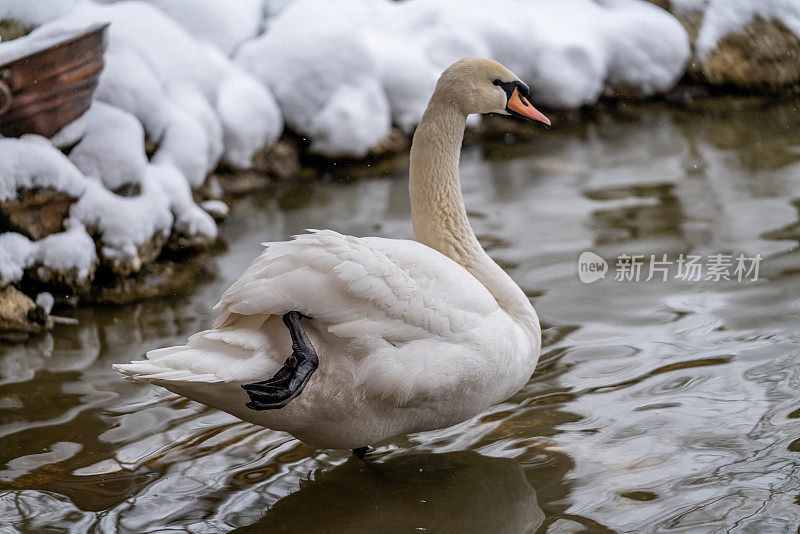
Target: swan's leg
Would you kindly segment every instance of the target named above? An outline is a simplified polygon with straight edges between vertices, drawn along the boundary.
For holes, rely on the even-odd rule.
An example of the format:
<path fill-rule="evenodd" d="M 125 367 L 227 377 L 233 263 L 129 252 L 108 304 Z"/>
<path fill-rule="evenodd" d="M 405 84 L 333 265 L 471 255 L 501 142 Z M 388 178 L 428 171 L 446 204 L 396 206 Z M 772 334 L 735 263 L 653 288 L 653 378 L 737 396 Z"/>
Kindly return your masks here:
<path fill-rule="evenodd" d="M 354 449 L 353 448 L 353 452 L 359 459 L 364 460 L 365 456 L 369 453 L 374 449 L 370 446 L 364 446 Z"/>
<path fill-rule="evenodd" d="M 307 317 L 294 310 L 283 315 L 283 321 L 289 330 L 292 340 L 292 353 L 273 377 L 265 381 L 241 385 L 249 395 L 251 401 L 245 405 L 254 410 L 280 409 L 300 394 L 313 373 L 318 368 L 318 357 L 314 348 L 301 325 L 301 318 Z"/>

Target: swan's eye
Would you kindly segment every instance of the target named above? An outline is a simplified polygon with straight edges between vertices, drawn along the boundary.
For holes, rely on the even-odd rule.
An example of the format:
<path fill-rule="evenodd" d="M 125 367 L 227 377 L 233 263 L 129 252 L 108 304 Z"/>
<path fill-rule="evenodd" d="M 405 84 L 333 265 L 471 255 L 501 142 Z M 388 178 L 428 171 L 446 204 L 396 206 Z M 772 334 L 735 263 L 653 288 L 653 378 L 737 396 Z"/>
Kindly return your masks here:
<path fill-rule="evenodd" d="M 503 82 L 499 79 L 495 79 L 493 82 L 494 85 L 496 86 L 500 86 L 502 83 Z"/>

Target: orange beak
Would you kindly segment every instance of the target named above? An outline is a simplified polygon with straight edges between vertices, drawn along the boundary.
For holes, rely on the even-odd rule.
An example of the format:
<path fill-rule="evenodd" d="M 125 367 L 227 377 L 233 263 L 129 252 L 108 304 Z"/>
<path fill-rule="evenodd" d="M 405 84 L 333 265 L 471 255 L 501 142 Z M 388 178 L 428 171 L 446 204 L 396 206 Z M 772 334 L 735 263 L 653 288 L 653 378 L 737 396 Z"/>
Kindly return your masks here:
<path fill-rule="evenodd" d="M 520 92 L 518 87 L 515 87 L 513 92 L 507 102 L 507 110 L 513 115 L 519 116 L 531 120 L 542 123 L 549 127 L 551 124 L 550 120 L 543 114 L 535 108 L 532 105 Z"/>

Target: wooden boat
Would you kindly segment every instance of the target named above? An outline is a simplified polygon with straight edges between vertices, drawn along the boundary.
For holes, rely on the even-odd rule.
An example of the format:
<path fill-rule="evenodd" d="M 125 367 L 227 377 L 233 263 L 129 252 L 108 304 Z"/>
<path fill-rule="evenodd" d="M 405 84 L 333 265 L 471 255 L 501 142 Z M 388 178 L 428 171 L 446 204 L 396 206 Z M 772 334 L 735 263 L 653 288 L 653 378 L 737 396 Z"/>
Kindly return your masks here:
<path fill-rule="evenodd" d="M 107 46 L 107 24 L 101 24 L 35 52 L 0 65 L 0 134 L 7 137 L 18 137 L 28 132 L 50 137 L 83 114 L 89 107 L 104 65 L 103 55 Z"/>

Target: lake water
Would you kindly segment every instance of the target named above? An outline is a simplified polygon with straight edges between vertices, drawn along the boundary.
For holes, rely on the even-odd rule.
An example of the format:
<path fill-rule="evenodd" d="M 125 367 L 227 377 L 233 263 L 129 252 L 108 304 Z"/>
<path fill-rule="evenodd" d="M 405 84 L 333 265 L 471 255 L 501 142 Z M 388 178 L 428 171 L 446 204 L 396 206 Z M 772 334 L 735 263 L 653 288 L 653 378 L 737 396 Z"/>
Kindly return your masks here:
<path fill-rule="evenodd" d="M 343 451 L 316 450 L 280 433 L 262 429 L 152 387 L 121 381 L 110 364 L 139 358 L 146 350 L 183 342 L 189 334 L 210 326 L 217 296 L 260 251 L 259 242 L 283 239 L 306 228 L 329 228 L 356 235 L 411 237 L 405 169 L 352 181 L 325 177 L 233 203 L 231 219 L 221 227 L 227 250 L 202 260 L 213 275 L 183 295 L 135 305 L 63 311 L 79 320 L 79 326 L 58 326 L 44 337 L 0 350 L 0 532 L 221 532 L 240 527 L 242 532 L 605 532 L 610 531 L 795 532 L 800 521 L 800 114 L 796 105 L 752 100 L 667 109 L 666 104 L 635 106 L 573 126 L 559 125 L 524 142 L 467 147 L 462 157 L 462 182 L 471 220 L 484 246 L 530 295 L 543 323 L 544 349 L 537 370 L 525 388 L 504 403 L 455 428 L 397 438 L 378 447 L 378 459 L 366 466 Z M 757 280 L 686 280 L 675 278 L 678 258 L 697 254 L 706 268 L 713 254 L 761 256 Z M 645 261 L 640 280 L 617 280 L 619 255 L 667 256 L 667 281 Z M 609 261 L 606 278 L 587 285 L 578 278 L 578 256 L 588 249 Z"/>

